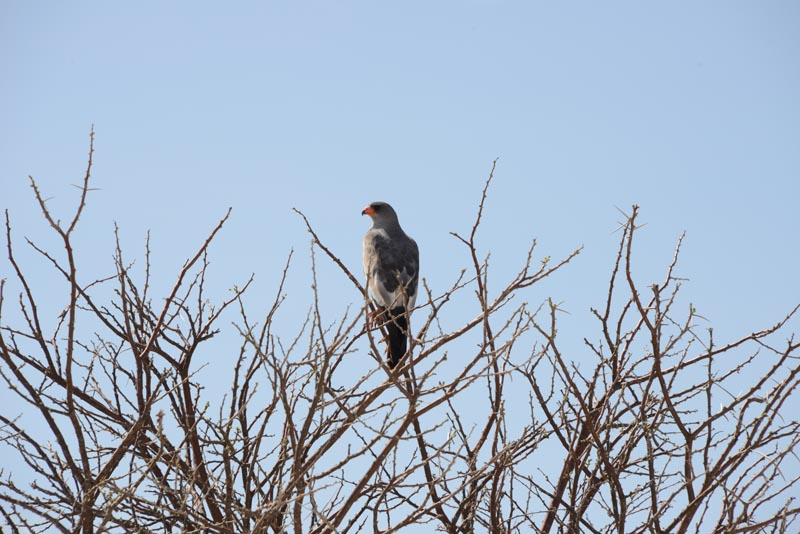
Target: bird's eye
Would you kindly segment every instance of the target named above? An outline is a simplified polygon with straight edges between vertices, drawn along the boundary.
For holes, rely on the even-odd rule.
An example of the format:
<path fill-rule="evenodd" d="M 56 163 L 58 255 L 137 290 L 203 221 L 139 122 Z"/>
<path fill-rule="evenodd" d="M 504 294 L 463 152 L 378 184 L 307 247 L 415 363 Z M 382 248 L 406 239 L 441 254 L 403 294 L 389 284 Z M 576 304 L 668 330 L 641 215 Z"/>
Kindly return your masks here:
<path fill-rule="evenodd" d="M 372 208 L 376 212 L 381 210 L 381 206 L 379 205 L 373 205 Z"/>

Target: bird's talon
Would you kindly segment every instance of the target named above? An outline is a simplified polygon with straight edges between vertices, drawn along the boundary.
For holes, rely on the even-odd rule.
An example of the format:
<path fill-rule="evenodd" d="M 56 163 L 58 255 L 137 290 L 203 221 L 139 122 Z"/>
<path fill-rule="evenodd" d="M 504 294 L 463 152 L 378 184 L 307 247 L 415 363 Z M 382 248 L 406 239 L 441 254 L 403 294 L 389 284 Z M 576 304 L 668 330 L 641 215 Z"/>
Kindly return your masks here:
<path fill-rule="evenodd" d="M 380 324 L 381 320 L 381 316 L 382 314 L 381 310 L 376 309 L 376 310 L 367 311 L 366 318 L 367 325 L 369 328 L 373 328 Z"/>

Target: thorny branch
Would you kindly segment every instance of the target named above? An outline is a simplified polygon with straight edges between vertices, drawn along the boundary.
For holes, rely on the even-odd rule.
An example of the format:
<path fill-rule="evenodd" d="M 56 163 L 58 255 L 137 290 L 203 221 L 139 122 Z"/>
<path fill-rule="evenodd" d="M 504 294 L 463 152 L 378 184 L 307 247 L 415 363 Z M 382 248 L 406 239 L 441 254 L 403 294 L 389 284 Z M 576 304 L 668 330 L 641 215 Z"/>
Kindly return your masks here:
<path fill-rule="evenodd" d="M 412 524 L 450 533 L 577 532 L 794 532 L 800 512 L 791 492 L 798 479 L 798 417 L 788 408 L 796 404 L 800 368 L 795 337 L 781 341 L 798 308 L 771 326 L 723 344 L 699 329 L 697 310 L 684 304 L 677 269 L 681 239 L 662 281 L 643 289 L 634 280 L 639 207 L 627 214 L 601 310 L 592 310 L 600 334 L 579 344 L 558 335 L 559 307 L 550 299 L 530 309 L 530 289 L 563 268 L 581 249 L 556 262 L 537 258 L 536 241 L 522 256 L 519 272 L 504 284 L 491 275 L 489 254 L 476 245 L 496 168 L 494 161 L 468 234 L 452 233 L 465 248 L 464 264 L 449 287 L 438 293 L 423 280 L 410 356 L 395 371 L 381 364 L 383 332 L 364 324 L 370 302 L 362 284 L 298 210 L 312 239 L 311 304 L 293 333 L 278 334 L 275 323 L 289 300 L 290 252 L 272 301 L 255 314 L 244 297 L 252 278 L 216 305 L 206 296 L 210 246 L 231 214 L 229 210 L 181 268 L 163 299 L 153 293 L 148 234 L 142 271 L 124 260 L 117 230 L 113 276 L 85 281 L 73 239 L 89 198 L 94 132 L 76 210 L 64 225 L 52 214 L 33 177 L 30 182 L 41 213 L 58 238 L 61 253 L 30 242 L 31 247 L 64 284 L 65 296 L 42 297 L 29 267 L 17 255 L 11 217 L 6 210 L 6 254 L 13 278 L 0 280 L 0 375 L 16 400 L 1 413 L 0 513 L 10 532 L 362 532 L 396 532 Z M 320 312 L 318 274 L 315 252 L 320 249 L 351 288 L 359 307 L 326 324 Z M 224 356 L 207 363 L 207 341 L 224 333 L 219 319 L 235 313 L 233 332 L 240 342 L 225 341 Z M 211 397 L 204 387 L 212 375 L 228 384 L 224 398 Z M 457 328 L 442 328 L 456 317 L 465 317 Z"/>

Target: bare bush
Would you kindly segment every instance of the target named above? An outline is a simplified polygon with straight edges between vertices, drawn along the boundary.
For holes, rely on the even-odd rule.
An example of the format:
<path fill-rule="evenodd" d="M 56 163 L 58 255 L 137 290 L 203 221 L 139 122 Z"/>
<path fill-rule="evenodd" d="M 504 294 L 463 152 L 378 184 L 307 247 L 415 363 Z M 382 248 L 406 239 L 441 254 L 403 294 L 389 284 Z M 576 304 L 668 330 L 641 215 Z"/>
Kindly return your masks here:
<path fill-rule="evenodd" d="M 674 275 L 680 243 L 661 283 L 638 288 L 632 274 L 638 207 L 626 217 L 603 305 L 592 312 L 600 329 L 586 339 L 579 363 L 565 354 L 557 328 L 558 306 L 549 300 L 533 309 L 517 298 L 576 258 L 578 250 L 557 262 L 538 256 L 535 242 L 522 257 L 519 272 L 496 292 L 489 292 L 490 264 L 476 244 L 491 174 L 469 235 L 454 235 L 464 247 L 468 265 L 448 290 L 436 295 L 424 283 L 408 357 L 393 371 L 382 362 L 381 329 L 366 329 L 367 298 L 359 281 L 321 240 L 302 213 L 313 242 L 312 255 L 337 264 L 360 306 L 331 324 L 322 323 L 316 291 L 307 319 L 295 332 L 279 334 L 272 329 L 282 305 L 289 260 L 268 313 L 256 318 L 242 300 L 250 281 L 216 304 L 206 293 L 208 247 L 228 219 L 224 217 L 180 270 L 168 295 L 152 295 L 149 248 L 143 273 L 125 262 L 118 240 L 114 276 L 87 282 L 78 278 L 79 252 L 72 247 L 90 187 L 92 148 L 75 213 L 65 224 L 54 218 L 32 178 L 35 200 L 61 243 L 63 257 L 29 242 L 69 291 L 52 328 L 44 303 L 18 260 L 12 222 L 6 210 L 7 257 L 12 271 L 0 290 L 0 371 L 10 391 L 24 406 L 24 418 L 3 409 L 0 439 L 6 450 L 0 482 L 0 511 L 10 532 L 394 532 L 412 525 L 450 533 L 573 532 L 796 532 L 798 509 L 792 487 L 798 480 L 797 355 L 798 343 L 782 334 L 796 309 L 770 327 L 721 344 L 699 329 L 695 310 L 675 308 L 682 281 Z M 207 341 L 218 333 L 222 313 L 235 314 L 240 343 L 223 365 L 235 367 L 227 395 L 222 400 L 205 398 L 196 362 Z M 474 296 L 474 317 L 453 330 L 439 324 L 460 296 Z M 2 311 L 14 306 L 13 322 Z"/>

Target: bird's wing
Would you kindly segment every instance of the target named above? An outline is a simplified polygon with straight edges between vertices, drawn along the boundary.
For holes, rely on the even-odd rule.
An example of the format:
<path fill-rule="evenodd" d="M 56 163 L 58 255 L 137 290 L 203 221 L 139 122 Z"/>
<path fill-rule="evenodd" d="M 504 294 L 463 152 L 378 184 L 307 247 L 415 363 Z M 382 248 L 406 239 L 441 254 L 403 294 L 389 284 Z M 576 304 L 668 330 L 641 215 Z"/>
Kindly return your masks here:
<path fill-rule="evenodd" d="M 390 237 L 385 230 L 372 228 L 366 235 L 364 239 L 363 255 L 364 269 L 368 283 L 368 288 L 374 300 L 379 306 L 390 309 L 401 307 L 410 310 L 415 306 L 418 281 L 419 255 L 417 243 L 405 234 Z"/>

